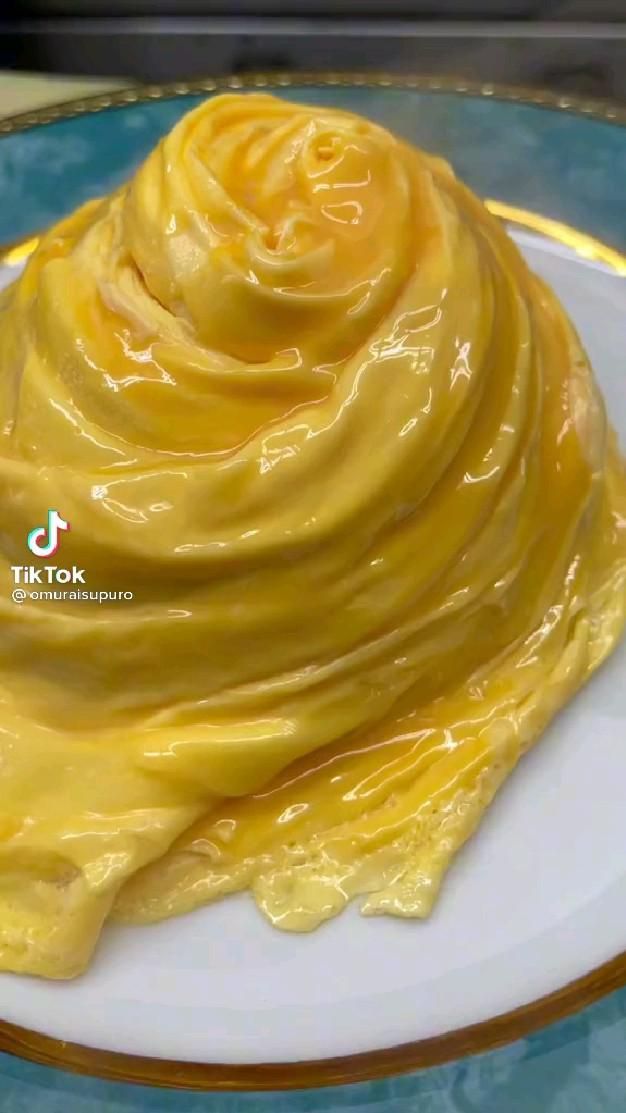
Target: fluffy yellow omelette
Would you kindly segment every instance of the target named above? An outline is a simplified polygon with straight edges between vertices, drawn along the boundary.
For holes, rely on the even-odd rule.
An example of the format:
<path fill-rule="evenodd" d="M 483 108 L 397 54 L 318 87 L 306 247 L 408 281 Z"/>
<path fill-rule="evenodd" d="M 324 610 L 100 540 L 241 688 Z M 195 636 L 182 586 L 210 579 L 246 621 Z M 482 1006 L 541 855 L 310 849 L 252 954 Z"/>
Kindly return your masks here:
<path fill-rule="evenodd" d="M 272 924 L 287 930 L 311 930 L 358 896 L 363 913 L 427 917 L 447 867 L 524 751 L 616 644 L 626 611 L 626 478 L 585 353 L 557 298 L 530 271 L 502 227 L 442 162 L 356 115 L 252 94 L 214 97 L 184 117 L 119 192 L 89 203 L 51 229 L 0 304 L 0 969 L 68 979 L 85 969 L 108 916 L 138 924 L 183 912 L 237 890 L 248 889 Z M 11 600 L 11 566 L 33 563 L 25 538 L 52 506 L 70 523 L 57 562 L 85 569 L 90 588 L 132 591 L 133 601 Z"/>

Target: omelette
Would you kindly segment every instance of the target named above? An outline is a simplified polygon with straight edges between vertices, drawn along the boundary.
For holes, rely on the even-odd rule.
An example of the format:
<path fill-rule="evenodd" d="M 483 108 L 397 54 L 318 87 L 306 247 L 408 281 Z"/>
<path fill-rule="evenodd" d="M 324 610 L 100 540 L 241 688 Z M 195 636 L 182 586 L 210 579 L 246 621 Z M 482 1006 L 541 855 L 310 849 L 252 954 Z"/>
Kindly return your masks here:
<path fill-rule="evenodd" d="M 501 225 L 440 159 L 416 149 L 375 123 L 348 113 L 250 93 L 213 97 L 181 119 L 122 189 L 82 207 L 48 231 L 0 305 L 0 970 L 69 979 L 86 970 L 107 919 L 139 924 L 170 917 L 245 889 L 277 929 L 310 931 L 357 899 L 363 913 L 425 918 L 431 911 L 447 868 L 525 751 L 616 645 L 626 611 L 626 474 L 586 354 L 559 301 L 528 267 Z M 28 579 L 19 606 L 11 598 L 17 567 L 44 568 L 44 522 L 61 524 L 52 561 L 88 587 L 47 592 Z"/>

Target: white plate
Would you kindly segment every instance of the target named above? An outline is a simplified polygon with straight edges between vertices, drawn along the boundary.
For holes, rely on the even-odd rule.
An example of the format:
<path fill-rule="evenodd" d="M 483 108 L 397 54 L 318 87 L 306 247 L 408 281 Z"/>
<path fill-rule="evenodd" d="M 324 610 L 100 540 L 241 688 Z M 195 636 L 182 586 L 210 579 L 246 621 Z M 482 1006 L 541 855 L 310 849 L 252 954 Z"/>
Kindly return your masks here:
<path fill-rule="evenodd" d="M 99 1048 L 173 1059 L 239 1064 L 298 1061 L 368 1051 L 429 1037 L 496 1016 L 546 995 L 618 954 L 626 944 L 626 692 L 624 643 L 516 770 L 448 875 L 436 911 L 428 922 L 360 918 L 355 907 L 311 936 L 281 935 L 266 924 L 245 894 L 152 928 L 107 928 L 91 971 L 74 983 L 49 983 L 4 974 L 0 981 L 0 1010 L 5 1020 L 61 1038 Z M 604 391 L 611 419 L 626 442 L 626 282 L 603 266 L 582 259 L 559 245 L 520 231 L 515 235 L 534 269 L 553 285 L 579 328 Z"/>

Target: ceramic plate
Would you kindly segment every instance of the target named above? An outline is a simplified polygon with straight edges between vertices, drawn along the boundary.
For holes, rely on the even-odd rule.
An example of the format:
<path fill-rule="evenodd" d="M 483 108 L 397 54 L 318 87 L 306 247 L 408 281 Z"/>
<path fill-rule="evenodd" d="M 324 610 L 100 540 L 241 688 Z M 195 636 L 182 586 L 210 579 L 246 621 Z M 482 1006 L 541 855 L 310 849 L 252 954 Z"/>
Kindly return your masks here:
<path fill-rule="evenodd" d="M 4 1043 L 23 1038 L 23 1051 L 103 1072 L 192 1084 L 226 1078 L 251 1086 L 259 1063 L 275 1085 L 362 1077 L 485 1047 L 581 1005 L 622 976 L 625 964 L 615 963 L 626 944 L 626 810 L 623 803 L 626 780 L 626 647 L 624 643 L 583 692 L 567 707 L 501 791 L 478 832 L 455 861 L 432 919 L 423 923 L 359 917 L 356 907 L 310 936 L 284 935 L 271 929 L 245 894 L 152 928 L 107 928 L 91 971 L 73 983 L 50 983 L 4 975 L 0 985 L 2 1020 L 62 1041 L 179 1066 L 93 1057 L 5 1028 Z M 442 152 L 505 220 L 532 267 L 555 288 L 576 324 L 589 351 L 613 420 L 626 446 L 626 395 L 623 354 L 626 348 L 626 261 L 618 249 L 626 243 L 626 206 L 619 192 L 626 177 L 626 132 L 618 124 L 473 93 L 304 83 L 278 90 L 279 95 L 346 107 L 371 115 L 432 150 Z M 179 88 L 145 100 L 96 102 L 100 111 L 16 130 L 0 142 L 0 241 L 35 232 L 88 196 L 107 190 L 128 175 L 153 144 L 202 94 Z M 588 194 L 599 187 L 591 156 L 613 169 L 601 204 Z M 6 283 L 21 265 L 19 249 L 3 265 L 0 281 Z M 327 1060 L 359 1056 L 334 1067 Z M 573 135 L 585 154 L 572 152 Z"/>

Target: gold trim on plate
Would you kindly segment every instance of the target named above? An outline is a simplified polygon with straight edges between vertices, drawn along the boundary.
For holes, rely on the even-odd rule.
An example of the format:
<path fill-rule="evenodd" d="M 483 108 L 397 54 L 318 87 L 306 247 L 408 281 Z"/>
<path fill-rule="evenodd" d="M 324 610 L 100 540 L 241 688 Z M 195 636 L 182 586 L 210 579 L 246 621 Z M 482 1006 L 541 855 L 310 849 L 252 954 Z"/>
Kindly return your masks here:
<path fill-rule="evenodd" d="M 359 1054 L 315 1061 L 245 1065 L 175 1061 L 108 1052 L 58 1040 L 0 1021 L 0 1050 L 47 1066 L 115 1081 L 189 1090 L 240 1091 L 283 1090 L 345 1084 L 384 1078 L 438 1065 L 476 1053 L 493 1050 L 525 1036 L 537 1029 L 558 1021 L 626 984 L 626 957 L 625 953 L 544 998 L 487 1021 L 424 1040 Z"/>
<path fill-rule="evenodd" d="M 39 234 L 0 248 L 0 265 L 11 266 L 17 266 L 26 261 L 39 245 L 40 239 Z"/>
<path fill-rule="evenodd" d="M 431 1038 L 364 1053 L 316 1061 L 243 1065 L 173 1061 L 105 1051 L 63 1041 L 0 1020 L 0 1050 L 50 1067 L 117 1081 L 190 1090 L 241 1091 L 283 1090 L 343 1084 L 383 1078 L 433 1066 L 480 1052 L 492 1050 L 559 1020 L 626 984 L 626 952 L 547 996 L 489 1020 Z M 195 93 L 244 88 L 277 88 L 292 85 L 353 85 L 406 88 L 463 95 L 491 97 L 573 112 L 625 126 L 626 108 L 609 102 L 555 94 L 547 91 L 471 82 L 449 77 L 404 77 L 379 74 L 277 74 L 254 74 L 132 89 L 77 100 L 0 120 L 0 135 L 114 107 Z M 620 275 L 626 275 L 626 257 L 614 249 L 566 224 L 490 199 L 485 202 L 490 211 L 508 223 L 529 229 L 564 245 L 585 258 L 601 262 Z M 14 266 L 25 260 L 40 242 L 36 235 L 4 249 L 0 262 Z"/>
<path fill-rule="evenodd" d="M 626 125 L 626 105 L 608 100 L 553 92 L 546 89 L 467 80 L 460 77 L 417 74 L 408 75 L 377 72 L 341 72 L 333 73 L 276 71 L 269 73 L 253 73 L 155 85 L 138 86 L 68 101 L 0 119 L 0 136 L 65 119 L 132 104 L 196 94 L 252 88 L 277 88 L 294 86 L 351 86 L 411 89 L 427 92 L 444 93 L 518 102 L 590 117 L 619 125 Z"/>
<path fill-rule="evenodd" d="M 587 260 L 600 262 L 621 276 L 626 276 L 626 255 L 590 235 L 562 222 L 492 199 L 485 199 L 485 204 L 490 212 L 508 224 L 516 225 L 540 234 L 545 238 L 557 241 Z"/>

